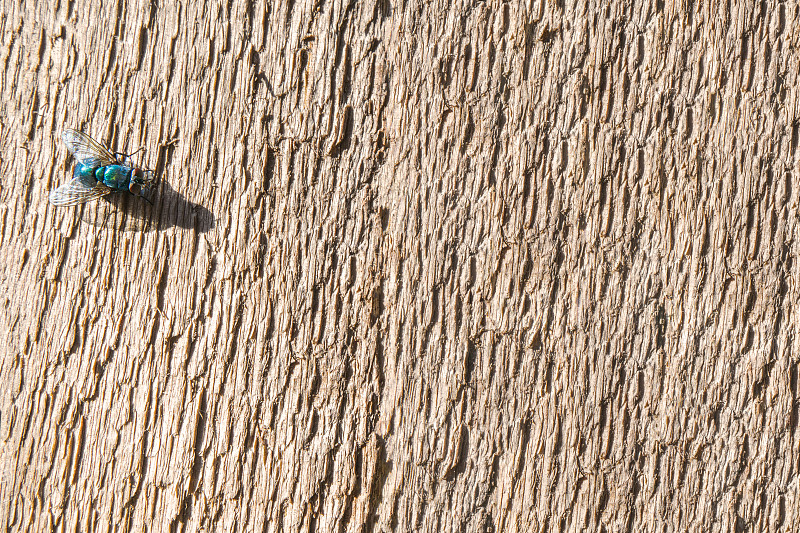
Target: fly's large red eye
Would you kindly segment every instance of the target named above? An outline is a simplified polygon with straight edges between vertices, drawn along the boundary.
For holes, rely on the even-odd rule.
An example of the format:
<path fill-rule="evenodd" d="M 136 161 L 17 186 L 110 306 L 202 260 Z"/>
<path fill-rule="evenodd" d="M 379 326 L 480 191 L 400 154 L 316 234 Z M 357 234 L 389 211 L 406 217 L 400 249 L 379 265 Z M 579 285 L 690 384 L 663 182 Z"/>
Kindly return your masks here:
<path fill-rule="evenodd" d="M 135 195 L 140 195 L 141 193 L 141 187 L 139 184 L 135 183 L 131 183 L 129 186 L 129 192 Z"/>
<path fill-rule="evenodd" d="M 141 169 L 137 168 L 136 168 L 132 170 L 132 177 L 135 178 L 142 178 L 143 174 Z"/>

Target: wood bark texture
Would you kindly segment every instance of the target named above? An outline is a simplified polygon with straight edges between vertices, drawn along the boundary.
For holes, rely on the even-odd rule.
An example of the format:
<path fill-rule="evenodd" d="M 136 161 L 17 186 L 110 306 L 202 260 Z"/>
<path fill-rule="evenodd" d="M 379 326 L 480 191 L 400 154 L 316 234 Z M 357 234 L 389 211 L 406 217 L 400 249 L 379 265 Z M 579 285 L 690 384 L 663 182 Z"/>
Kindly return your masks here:
<path fill-rule="evenodd" d="M 10 531 L 269 531 L 338 532 L 721 531 L 797 531 L 800 527 L 800 466 L 798 317 L 798 143 L 800 139 L 800 11 L 794 2 L 628 2 L 404 0 L 275 2 L 2 1 L 0 67 L 0 526 Z M 86 132 L 116 151 L 133 152 L 160 177 L 152 207 L 125 197 L 70 209 L 50 206 L 47 193 L 69 179 L 74 161 L 59 138 L 67 126 Z"/>

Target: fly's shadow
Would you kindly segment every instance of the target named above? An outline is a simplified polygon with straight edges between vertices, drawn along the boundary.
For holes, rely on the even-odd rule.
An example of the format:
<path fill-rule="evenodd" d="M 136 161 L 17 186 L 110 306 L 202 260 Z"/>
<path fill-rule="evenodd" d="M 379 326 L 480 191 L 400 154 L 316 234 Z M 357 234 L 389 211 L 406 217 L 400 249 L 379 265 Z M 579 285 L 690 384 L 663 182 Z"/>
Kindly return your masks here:
<path fill-rule="evenodd" d="M 124 231 L 152 231 L 178 227 L 195 230 L 202 234 L 215 226 L 213 214 L 205 207 L 187 200 L 165 181 L 160 180 L 154 189 L 143 197 L 138 197 L 124 192 L 111 194 L 83 205 L 81 219 L 96 226 Z"/>

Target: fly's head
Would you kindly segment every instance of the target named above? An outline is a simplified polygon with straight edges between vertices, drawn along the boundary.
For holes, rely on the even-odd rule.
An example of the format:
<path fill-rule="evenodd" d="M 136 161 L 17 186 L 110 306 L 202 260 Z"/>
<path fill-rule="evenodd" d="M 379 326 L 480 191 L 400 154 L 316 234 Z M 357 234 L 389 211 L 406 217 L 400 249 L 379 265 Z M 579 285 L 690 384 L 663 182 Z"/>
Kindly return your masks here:
<path fill-rule="evenodd" d="M 131 171 L 131 175 L 128 189 L 130 193 L 140 197 L 144 193 L 148 192 L 154 183 L 155 179 L 154 172 L 150 170 L 144 170 L 140 168 L 133 168 Z"/>

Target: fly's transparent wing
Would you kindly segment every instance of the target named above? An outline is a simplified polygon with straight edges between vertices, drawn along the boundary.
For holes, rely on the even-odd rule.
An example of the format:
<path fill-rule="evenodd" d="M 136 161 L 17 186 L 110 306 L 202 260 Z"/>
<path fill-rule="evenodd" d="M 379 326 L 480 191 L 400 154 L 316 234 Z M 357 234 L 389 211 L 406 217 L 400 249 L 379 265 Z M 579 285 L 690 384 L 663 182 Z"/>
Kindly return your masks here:
<path fill-rule="evenodd" d="M 52 191 L 49 196 L 50 203 L 56 206 L 72 206 L 81 204 L 101 197 L 107 195 L 113 191 L 113 190 L 102 183 L 87 177 L 77 176 L 67 183 Z"/>
<path fill-rule="evenodd" d="M 65 129 L 62 135 L 62 139 L 78 162 L 88 167 L 93 168 L 114 164 L 117 162 L 115 157 L 109 150 L 87 135 L 81 132 L 70 129 Z"/>

